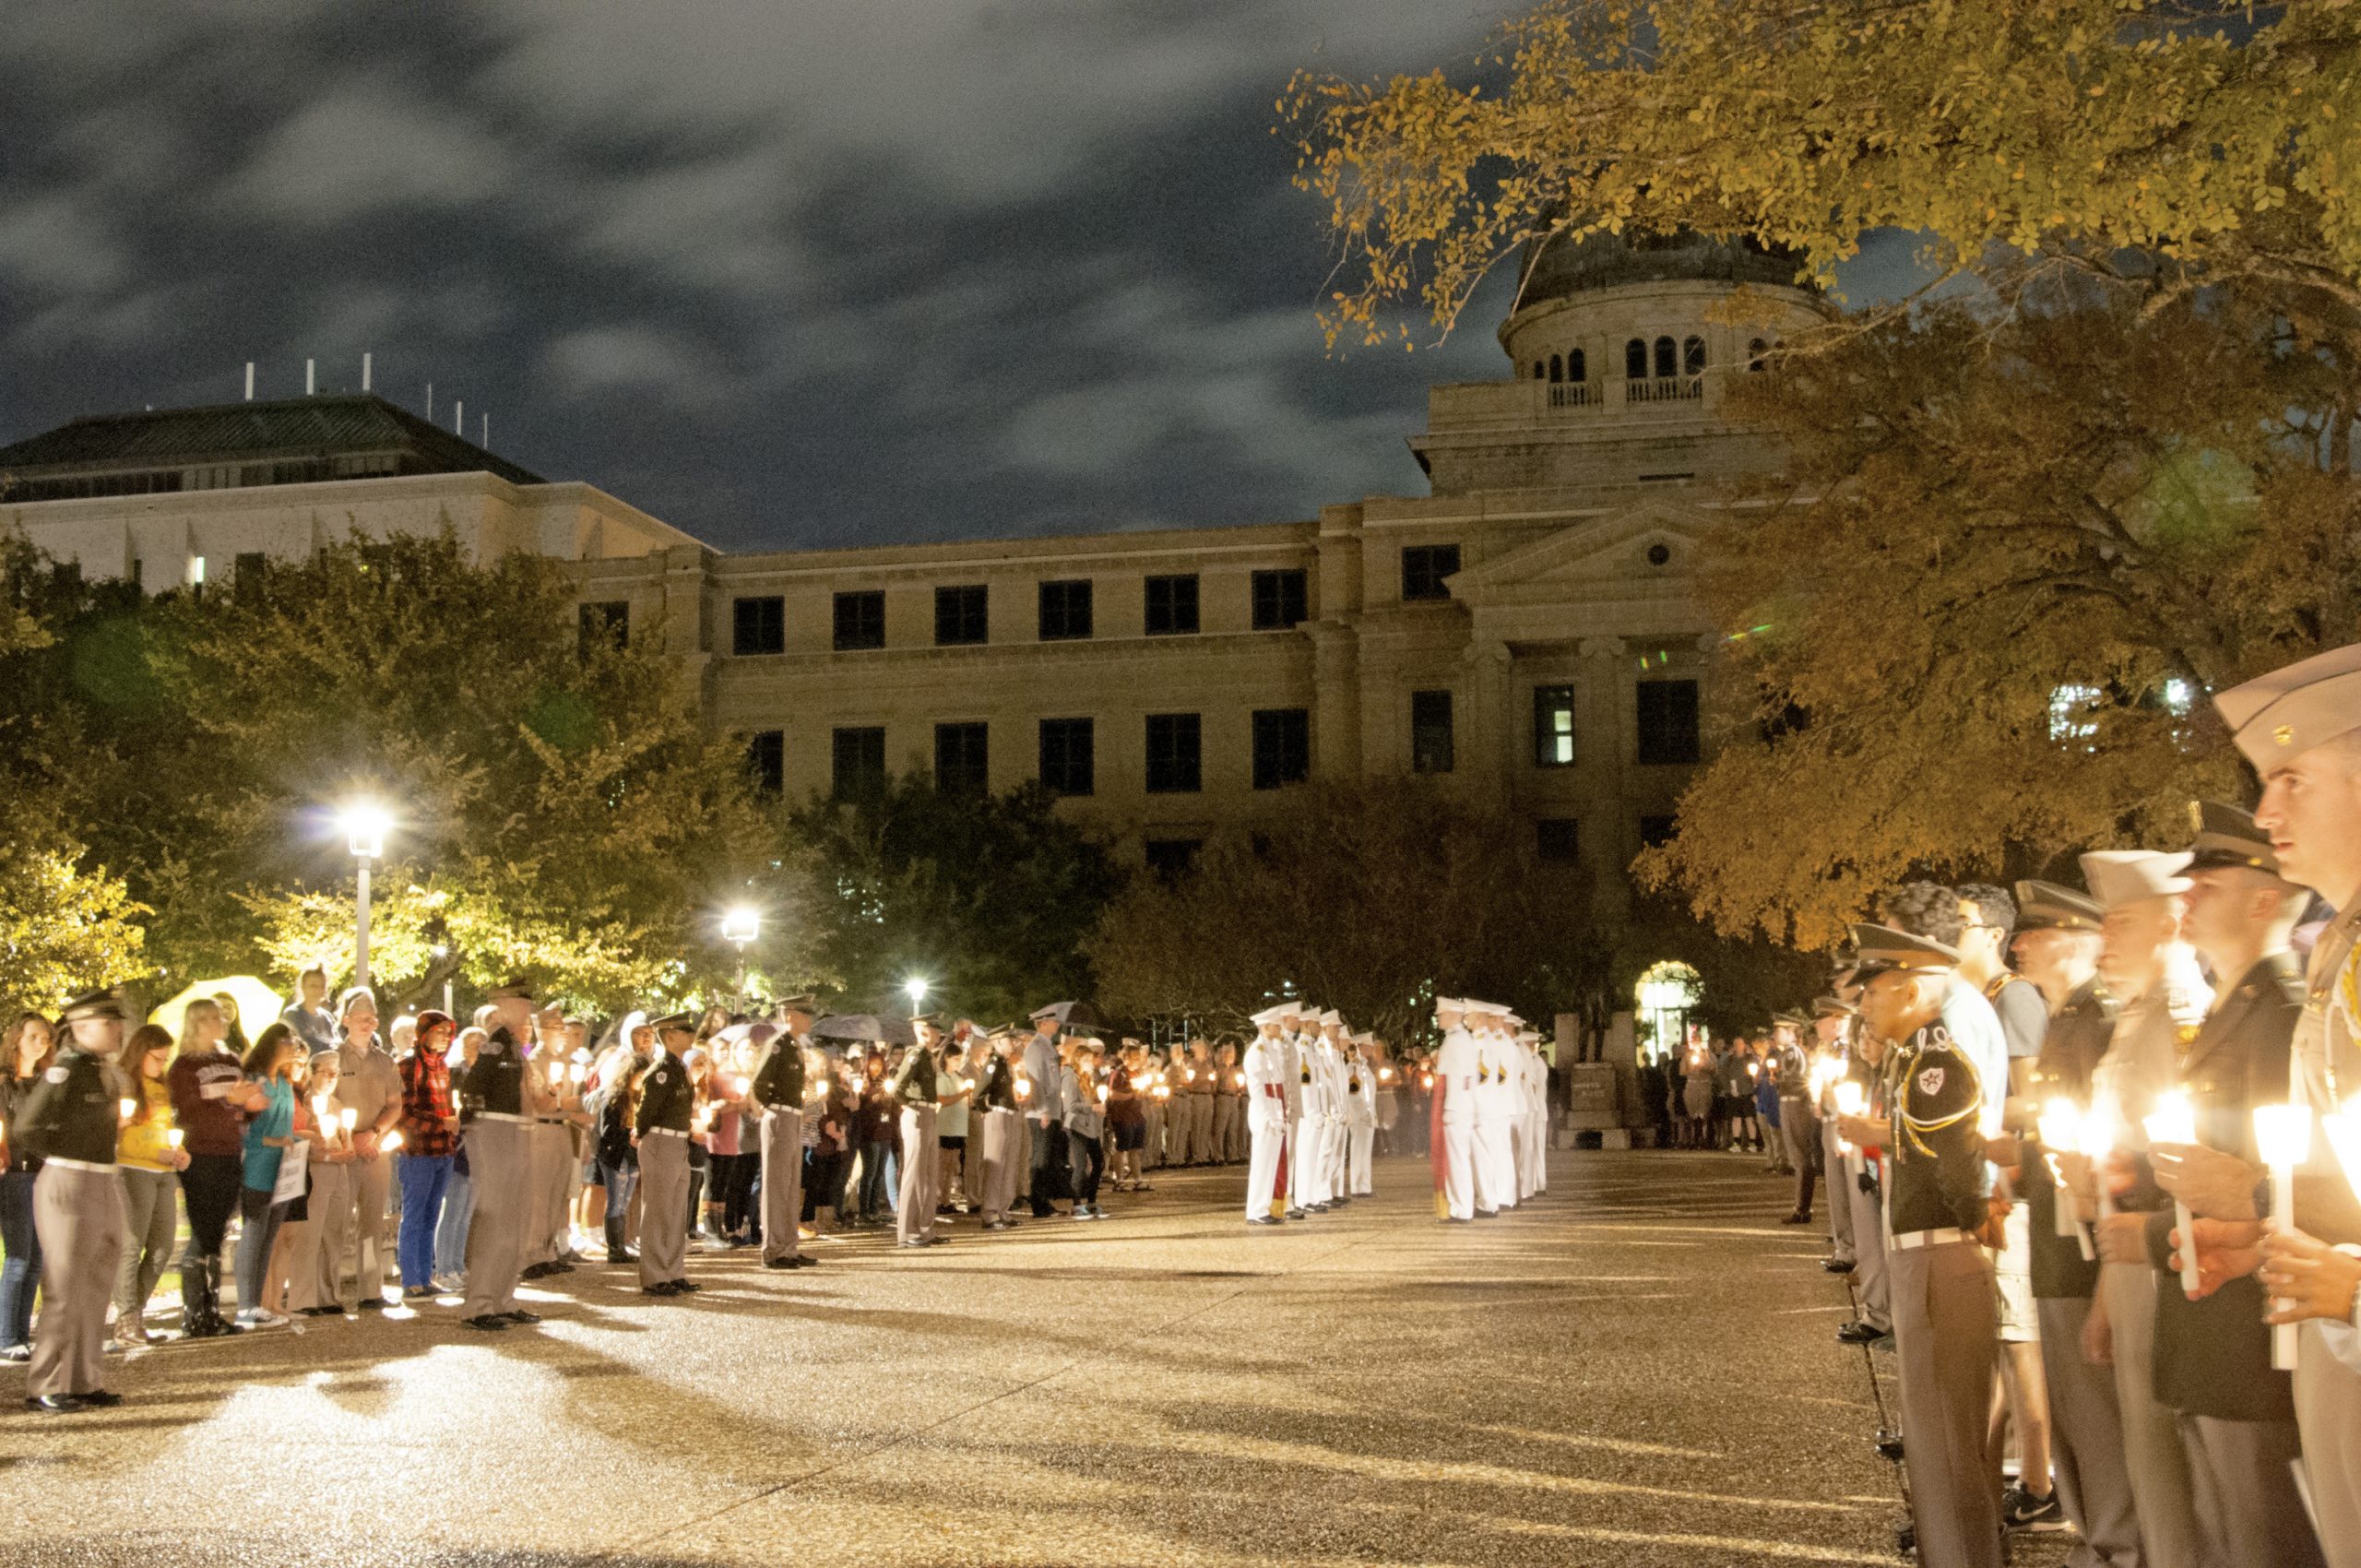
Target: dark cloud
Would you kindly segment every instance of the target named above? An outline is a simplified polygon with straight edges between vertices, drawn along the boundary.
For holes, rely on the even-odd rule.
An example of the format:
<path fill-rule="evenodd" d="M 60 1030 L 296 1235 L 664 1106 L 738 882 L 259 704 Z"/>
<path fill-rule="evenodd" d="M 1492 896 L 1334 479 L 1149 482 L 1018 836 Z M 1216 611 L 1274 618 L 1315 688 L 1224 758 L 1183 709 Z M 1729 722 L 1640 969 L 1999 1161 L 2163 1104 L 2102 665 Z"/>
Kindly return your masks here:
<path fill-rule="evenodd" d="M 150 0 L 18 0 L 0 83 L 0 440 L 97 410 L 234 398 L 248 358 L 267 394 L 289 394 L 316 356 L 326 388 L 353 386 L 366 349 L 386 396 L 491 414 L 493 446 L 550 477 L 587 479 L 725 548 L 924 539 L 1309 517 L 1322 503 L 1420 487 L 1400 437 L 1421 422 L 1426 384 L 1502 374 L 1487 309 L 1433 351 L 1327 355 L 1311 314 L 1329 262 L 1313 202 L 1292 192 L 1272 101 L 1299 65 L 1370 75 L 1467 60 L 1507 6 L 1410 0 L 928 0 L 920 6 L 796 0 L 490 0 L 435 6 L 263 0 L 188 8 Z"/>

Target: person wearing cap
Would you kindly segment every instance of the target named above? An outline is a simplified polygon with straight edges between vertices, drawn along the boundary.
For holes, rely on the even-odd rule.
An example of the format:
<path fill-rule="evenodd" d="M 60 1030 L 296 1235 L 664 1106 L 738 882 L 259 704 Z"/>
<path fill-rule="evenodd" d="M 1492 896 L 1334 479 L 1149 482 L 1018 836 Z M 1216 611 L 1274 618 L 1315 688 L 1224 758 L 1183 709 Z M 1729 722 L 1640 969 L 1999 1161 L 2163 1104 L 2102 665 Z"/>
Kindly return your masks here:
<path fill-rule="evenodd" d="M 700 1289 L 684 1277 L 690 1200 L 689 1145 L 695 1095 L 682 1053 L 694 1045 L 694 1019 L 683 1011 L 653 1021 L 658 1051 L 641 1079 L 639 1106 L 633 1131 L 641 1170 L 642 1216 L 640 1229 L 639 1277 L 643 1294 L 668 1297 L 692 1293 Z"/>
<path fill-rule="evenodd" d="M 1459 998 L 1437 997 L 1434 1021 L 1442 1039 L 1433 1062 L 1431 1159 L 1436 1178 L 1438 1220 L 1447 1223 L 1470 1223 L 1478 1214 L 1480 1182 L 1476 1139 L 1476 1096 L 1483 1065 L 1474 1032 L 1467 1027 L 1467 1003 Z"/>
<path fill-rule="evenodd" d="M 1014 1203 L 1018 1177 L 1018 1134 L 1021 1119 L 1014 1087 L 1015 1075 L 1008 1056 L 1014 1044 L 1007 1030 L 996 1030 L 980 1043 L 983 1058 L 975 1074 L 978 1088 L 973 1120 L 979 1120 L 980 1141 L 978 1177 L 978 1202 L 985 1231 L 999 1231 L 1013 1228 L 1008 1213 Z"/>
<path fill-rule="evenodd" d="M 2022 1131 L 2018 1189 L 2026 1198 L 2029 1287 L 2043 1352 L 2041 1366 L 2048 1409 L 2054 1501 L 2082 1538 L 2088 1558 L 2109 1568 L 2134 1568 L 2144 1560 L 2124 1452 L 2120 1407 L 2111 1366 L 2093 1362 L 2082 1351 L 2100 1273 L 2094 1254 L 2085 1257 L 2087 1213 L 2064 1225 L 2057 1166 L 2082 1158 L 2077 1149 L 2047 1149 L 2036 1128 Z M 2010 945 L 2018 972 L 2041 993 L 2047 1014 L 2039 1051 L 2027 1076 L 2026 1093 L 2037 1111 L 2056 1099 L 2087 1110 L 2094 1069 L 2106 1051 L 2118 1007 L 2098 971 L 2104 910 L 2095 898 L 2058 884 L 2032 879 L 2014 884 L 2017 912 Z M 2014 1511 L 2031 1513 L 2041 1500 L 2021 1494 Z"/>
<path fill-rule="evenodd" d="M 1221 1164 L 1240 1164 L 1247 1158 L 1247 1136 L 1245 1123 L 1246 1096 L 1241 1071 L 1241 1050 L 1234 1039 L 1226 1039 L 1217 1046 L 1214 1054 L 1216 1083 L 1216 1157 Z"/>
<path fill-rule="evenodd" d="M 938 1244 L 935 1179 L 940 1168 L 937 1151 L 939 1086 L 934 1043 L 938 1038 L 937 1018 L 929 1015 L 912 1019 L 915 1037 L 892 1081 L 892 1092 L 900 1108 L 899 1184 L 896 1204 L 896 1244 L 905 1248 Z"/>
<path fill-rule="evenodd" d="M 1347 1197 L 1372 1194 L 1371 1165 L 1377 1125 L 1376 1105 L 1377 1070 L 1370 1058 L 1375 1036 L 1365 1032 L 1350 1036 L 1345 1060 L 1346 1084 L 1345 1107 L 1347 1146 L 1346 1188 Z"/>
<path fill-rule="evenodd" d="M 1347 1114 L 1344 1103 L 1345 1081 L 1342 1044 L 1345 1029 L 1341 1013 L 1324 1009 L 1319 1021 L 1319 1036 L 1315 1048 L 1315 1072 L 1319 1081 L 1322 1120 L 1319 1131 L 1317 1189 L 1322 1202 L 1331 1209 L 1343 1206 L 1350 1201 L 1345 1191 Z"/>
<path fill-rule="evenodd" d="M 1859 1155 L 1857 1177 L 1838 1147 L 1835 1158 L 1850 1178 L 1845 1190 L 1853 1245 L 1856 1318 L 1834 1331 L 1839 1343 L 1875 1346 L 1892 1336 L 1892 1292 L 1884 1205 L 1888 1171 L 1882 1134 L 1868 1142 L 1856 1142 L 1846 1136 L 1832 1083 L 1827 1119 L 1832 1145 L 1850 1143 Z M 1859 1020 L 1857 1000 L 1863 974 L 1850 963 L 1835 979 L 1835 994 L 1827 1000 L 1845 1011 L 1837 1030 L 1847 1045 L 1841 1080 L 1858 1087 L 1865 1122 L 1881 1128 L 1890 1118 L 1893 1096 L 1888 1072 L 1891 1063 L 1883 1041 L 1872 1037 Z"/>
<path fill-rule="evenodd" d="M 1257 1227 L 1281 1224 L 1286 1209 L 1287 1072 L 1282 1039 L 1285 1006 L 1273 1006 L 1251 1016 L 1257 1033 L 1247 1047 L 1241 1068 L 1245 1080 L 1247 1123 L 1250 1146 L 1244 1205 L 1246 1223 Z"/>
<path fill-rule="evenodd" d="M 1809 1109 L 1821 1145 L 1816 1158 L 1825 1175 L 1831 1231 L 1831 1255 L 1822 1265 L 1829 1273 L 1853 1275 L 1859 1269 L 1849 1191 L 1852 1185 L 1837 1136 L 1833 1099 L 1834 1085 L 1846 1071 L 1853 1011 L 1850 1004 L 1831 994 L 1814 1000 L 1806 1027 L 1814 1043 L 1808 1057 L 1819 1069 L 1817 1096 Z"/>
<path fill-rule="evenodd" d="M 1322 1027 L 1320 1010 L 1307 1008 L 1299 1018 L 1295 1054 L 1297 1101 L 1295 1124 L 1289 1150 L 1293 1203 L 1290 1215 L 1327 1213 L 1324 1182 L 1327 1125 L 1326 1080 L 1322 1057 Z"/>
<path fill-rule="evenodd" d="M 1907 1467 L 1918 1560 L 1933 1568 L 1998 1568 L 2002 1557 L 1999 1477 L 1988 1455 L 1988 1423 L 1994 1397 L 1998 1325 L 1992 1265 L 1985 1249 L 2003 1241 L 2007 1199 L 1995 1199 L 1983 1128 L 1984 1090 L 1976 1061 L 1953 1039 L 1942 1019 L 1957 952 L 1947 945 L 1892 928 L 1861 925 L 1853 933 L 1867 979 L 1860 1005 L 1865 1028 L 1894 1053 L 1888 1075 L 1895 1094 L 1886 1126 L 1847 1125 L 1855 1143 L 1881 1142 L 1889 1156 L 1888 1229 L 1899 1381 L 1908 1426 Z"/>
<path fill-rule="evenodd" d="M 1819 1162 L 1820 1126 L 1811 1103 L 1809 1063 L 1800 1041 L 1810 1022 L 1793 1014 L 1781 1014 L 1774 1021 L 1772 1066 L 1779 1110 L 1780 1132 L 1796 1182 L 1796 1202 L 1782 1224 L 1810 1224 Z"/>
<path fill-rule="evenodd" d="M 525 1136 L 528 1201 L 525 1219 L 522 1280 L 537 1280 L 572 1270 L 562 1259 L 567 1229 L 565 1167 L 572 1161 L 571 1118 L 580 1108 L 579 1086 L 572 1082 L 566 1050 L 570 1038 L 564 1008 L 552 1003 L 535 1019 L 535 1047 L 525 1061 L 525 1101 L 529 1118 Z"/>
<path fill-rule="evenodd" d="M 35 1220 L 43 1259 L 42 1301 L 28 1370 L 26 1405 L 38 1412 L 54 1414 L 120 1404 L 121 1396 L 104 1388 L 105 1313 L 114 1288 L 124 1244 L 123 1212 L 116 1162 L 120 1113 L 109 1072 L 125 1040 L 125 1010 L 113 991 L 78 997 L 62 1014 L 65 1043 L 17 1106 L 17 1123 L 7 1130 L 14 1148 L 42 1162 L 35 1184 Z"/>
<path fill-rule="evenodd" d="M 1284 1065 L 1284 1085 L 1287 1106 L 1286 1146 L 1284 1159 L 1287 1201 L 1282 1218 L 1301 1220 L 1311 1212 L 1301 1201 L 1306 1180 L 1303 1169 L 1309 1155 L 1306 1137 L 1308 1085 L 1306 1079 L 1306 1060 L 1315 1011 L 1298 1002 L 1283 1003 L 1279 1053 Z"/>
<path fill-rule="evenodd" d="M 766 1041 L 746 1097 L 758 1116 L 762 1261 L 766 1269 L 790 1270 L 811 1266 L 817 1261 L 801 1252 L 799 1225 L 801 1207 L 805 1084 L 805 1041 L 812 1028 L 813 997 L 799 994 L 777 1004 L 781 1028 Z"/>
<path fill-rule="evenodd" d="M 1478 1060 L 1474 1130 L 1477 1191 L 1477 1218 L 1493 1218 L 1517 1206 L 1512 1128 L 1516 1113 L 1514 1091 L 1510 1080 L 1514 1047 L 1505 1025 L 1506 1008 L 1499 1004 L 1470 1000 L 1468 1007 L 1475 1031 Z"/>
<path fill-rule="evenodd" d="M 403 1088 L 399 1071 L 378 1038 L 379 1014 L 373 992 L 363 986 L 347 991 L 338 1004 L 339 1072 L 332 1110 L 354 1112 L 346 1192 L 326 1206 L 312 1207 L 325 1270 L 329 1277 L 340 1278 L 349 1249 L 362 1312 L 384 1310 L 383 1282 L 387 1264 L 385 1224 L 392 1192 L 392 1167 L 380 1144 L 402 1115 Z"/>
<path fill-rule="evenodd" d="M 1211 1102 L 1199 1095 L 1201 1081 L 1210 1064 L 1195 1062 L 1187 1048 L 1175 1048 L 1172 1060 L 1172 1097 L 1168 1103 L 1167 1134 L 1172 1152 L 1172 1162 L 1184 1170 L 1201 1162 L 1203 1140 L 1199 1123 Z"/>
<path fill-rule="evenodd" d="M 2175 1215 L 2161 1207 L 2146 1216 L 2145 1241 L 2157 1300 L 2153 1362 L 2155 1396 L 2177 1414 L 2187 1456 L 2198 1480 L 2213 1561 L 2301 1565 L 2323 1562 L 2292 1476 L 2299 1447 L 2289 1374 L 2272 1369 L 2267 1301 L 2260 1282 L 2250 1277 L 2227 1280 L 2198 1301 L 2184 1293 L 2171 1241 Z M 2305 1000 L 2302 968 L 2289 943 L 2309 895 L 2281 877 L 2269 840 L 2246 812 L 2215 802 L 2194 802 L 2183 933 L 2222 983 L 2210 1012 L 2178 1063 L 2179 1084 L 2193 1111 L 2197 1147 L 2245 1162 L 2249 1193 L 2269 1175 L 2255 1146 L 2253 1112 L 2258 1105 L 2278 1104 L 2289 1080 L 2289 1045 Z M 2168 1181 L 2190 1146 L 2158 1145 L 2149 1150 L 2159 1182 Z"/>
<path fill-rule="evenodd" d="M 1022 1097 L 1030 1136 L 1028 1205 L 1034 1218 L 1047 1218 L 1055 1213 L 1052 1199 L 1066 1196 L 1064 1172 L 1067 1142 L 1060 1114 L 1061 1063 L 1057 1048 L 1058 1019 L 1053 1009 L 1045 1007 L 1029 1016 L 1035 1028 L 1023 1046 L 1020 1072 L 1027 1092 Z"/>
<path fill-rule="evenodd" d="M 2112 1360 L 2124 1432 L 2125 1455 L 2147 1562 L 2166 1568 L 2202 1562 L 2206 1548 L 2194 1501 L 2194 1472 L 2176 1414 L 2156 1397 L 2154 1347 L 2158 1284 L 2144 1250 L 2147 1215 L 2168 1204 L 2151 1183 L 2134 1180 L 2148 1146 L 2143 1123 L 2156 1110 L 2159 1097 L 2177 1087 L 2178 1060 L 2201 1026 L 2213 995 L 2182 936 L 2187 853 L 2124 850 L 2088 852 L 2080 858 L 2085 882 L 2103 907 L 2100 970 L 2121 1004 L 2106 1052 L 2094 1071 L 2094 1102 L 2111 1119 L 2115 1148 L 2092 1194 L 2094 1239 L 2101 1261 L 2097 1295 L 2084 1331 L 2084 1352 L 2094 1360 Z"/>
<path fill-rule="evenodd" d="M 467 1123 L 461 1139 L 470 1177 L 462 1322 L 478 1331 L 497 1331 L 539 1321 L 539 1315 L 516 1304 L 516 1292 L 523 1269 L 529 1164 L 527 1137 L 529 1121 L 525 1092 L 523 1051 L 532 1025 L 532 994 L 524 983 L 512 981 L 494 990 L 479 1023 L 487 1030 L 458 1087 Z"/>

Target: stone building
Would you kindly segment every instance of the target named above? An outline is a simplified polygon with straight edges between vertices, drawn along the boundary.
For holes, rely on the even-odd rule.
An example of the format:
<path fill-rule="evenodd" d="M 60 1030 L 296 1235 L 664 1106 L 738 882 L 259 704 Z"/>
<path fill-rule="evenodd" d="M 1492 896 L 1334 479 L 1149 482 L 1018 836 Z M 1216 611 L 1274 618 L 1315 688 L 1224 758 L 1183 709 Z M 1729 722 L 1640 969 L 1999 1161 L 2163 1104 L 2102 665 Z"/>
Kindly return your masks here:
<path fill-rule="evenodd" d="M 1157 866 L 1179 866 L 1212 834 L 1250 824 L 1303 780 L 1421 774 L 1530 821 L 1536 856 L 1589 861 L 1612 897 L 1631 853 L 1662 830 L 1730 695 L 1715 693 L 1714 635 L 1692 593 L 1695 552 L 1709 529 L 1744 525 L 1712 505 L 1703 487 L 1763 461 L 1761 446 L 1724 417 L 1724 392 L 1781 333 L 1821 310 L 1786 257 L 1690 235 L 1646 243 L 1603 237 L 1547 244 L 1526 256 L 1515 307 L 1498 333 L 1511 368 L 1501 380 L 1432 387 L 1425 430 L 1408 438 L 1430 493 L 1369 497 L 1277 525 L 722 555 L 587 485 L 549 484 L 374 398 L 318 399 L 80 422 L 0 452 L 18 489 L 0 497 L 0 519 L 89 568 L 165 586 L 226 559 L 307 550 L 347 529 L 457 528 L 479 550 L 535 549 L 575 564 L 586 624 L 674 651 L 718 728 L 745 736 L 756 775 L 789 795 L 863 790 L 888 772 L 929 772 L 947 787 L 1003 790 L 1034 778 Z M 1744 284 L 1757 325 L 1731 325 L 1714 309 Z"/>

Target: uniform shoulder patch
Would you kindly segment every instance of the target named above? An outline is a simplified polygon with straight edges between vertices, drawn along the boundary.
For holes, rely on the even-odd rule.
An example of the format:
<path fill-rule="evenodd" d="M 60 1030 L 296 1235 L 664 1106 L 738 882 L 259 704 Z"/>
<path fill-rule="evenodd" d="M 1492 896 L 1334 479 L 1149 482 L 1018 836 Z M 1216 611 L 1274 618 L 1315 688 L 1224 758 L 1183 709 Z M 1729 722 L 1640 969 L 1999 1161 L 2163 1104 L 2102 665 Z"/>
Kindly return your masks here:
<path fill-rule="evenodd" d="M 65 1084 L 71 1075 L 67 1067 L 58 1063 L 48 1068 L 43 1075 L 46 1081 L 53 1084 Z"/>
<path fill-rule="evenodd" d="M 1923 1069 L 1916 1075 L 1916 1086 L 1921 1093 L 1931 1097 L 1940 1094 L 1946 1080 L 1946 1068 L 1937 1065 Z"/>

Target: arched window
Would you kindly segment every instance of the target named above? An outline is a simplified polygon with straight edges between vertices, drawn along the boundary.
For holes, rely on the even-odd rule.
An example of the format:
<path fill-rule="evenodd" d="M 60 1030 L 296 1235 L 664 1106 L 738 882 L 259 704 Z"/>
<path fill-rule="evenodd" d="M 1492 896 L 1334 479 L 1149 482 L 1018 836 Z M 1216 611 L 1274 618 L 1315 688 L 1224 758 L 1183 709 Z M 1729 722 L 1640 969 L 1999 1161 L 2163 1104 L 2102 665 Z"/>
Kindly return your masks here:
<path fill-rule="evenodd" d="M 1533 363 L 1532 373 L 1533 378 L 1538 381 L 1545 378 L 1545 366 L 1541 362 L 1537 361 Z"/>
<path fill-rule="evenodd" d="M 1566 363 L 1566 378 L 1569 382 L 1581 383 L 1586 379 L 1586 363 L 1584 350 L 1576 348 L 1568 354 Z"/>
<path fill-rule="evenodd" d="M 1654 374 L 1660 378 L 1670 378 L 1678 374 L 1677 345 L 1670 336 L 1656 338 L 1654 344 Z"/>
<path fill-rule="evenodd" d="M 1750 340 L 1748 349 L 1750 372 L 1760 372 L 1764 370 L 1768 346 L 1763 339 L 1758 338 Z"/>
<path fill-rule="evenodd" d="M 1682 347 L 1683 360 L 1683 374 L 1691 376 L 1699 375 L 1705 370 L 1707 362 L 1706 344 L 1701 336 L 1691 336 L 1685 339 Z"/>
<path fill-rule="evenodd" d="M 1549 361 L 1549 380 L 1553 383 L 1559 383 L 1563 379 L 1562 371 L 1562 363 L 1560 356 L 1553 354 Z"/>
<path fill-rule="evenodd" d="M 1648 351 L 1644 340 L 1635 338 L 1627 341 L 1625 351 L 1625 375 L 1631 380 L 1645 380 L 1648 370 Z"/>

